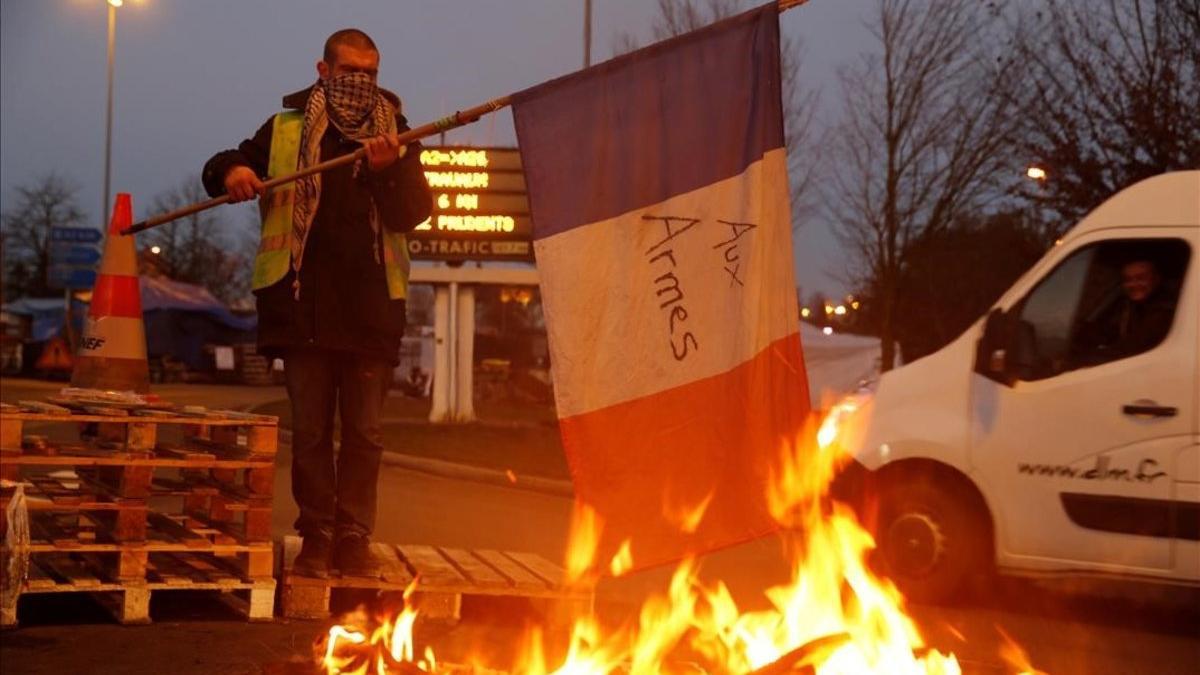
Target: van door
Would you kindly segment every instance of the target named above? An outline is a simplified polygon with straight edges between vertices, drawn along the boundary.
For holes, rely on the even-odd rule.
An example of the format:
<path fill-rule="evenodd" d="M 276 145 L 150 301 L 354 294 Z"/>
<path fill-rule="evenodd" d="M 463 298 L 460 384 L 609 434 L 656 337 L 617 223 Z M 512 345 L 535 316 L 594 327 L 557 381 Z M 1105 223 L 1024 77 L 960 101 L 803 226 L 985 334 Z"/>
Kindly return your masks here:
<path fill-rule="evenodd" d="M 1181 536 L 1178 465 L 1197 428 L 1198 277 L 1192 254 L 1198 243 L 1196 228 L 1138 228 L 1125 238 L 1114 238 L 1114 233 L 1096 233 L 1063 251 L 1046 274 L 1006 309 L 1002 377 L 994 376 L 995 364 L 977 364 L 971 391 L 971 460 L 973 477 L 983 488 L 996 519 L 997 561 L 1001 566 L 1051 570 L 1081 568 L 1127 574 L 1174 576 L 1173 541 Z"/>
<path fill-rule="evenodd" d="M 1178 472 L 1173 499 L 1178 506 L 1179 537 L 1174 540 L 1176 568 L 1178 578 L 1200 581 L 1200 421 L 1198 421 L 1196 443 L 1182 450 L 1177 459 Z M 1200 392 L 1200 371 L 1197 372 L 1198 390 Z"/>

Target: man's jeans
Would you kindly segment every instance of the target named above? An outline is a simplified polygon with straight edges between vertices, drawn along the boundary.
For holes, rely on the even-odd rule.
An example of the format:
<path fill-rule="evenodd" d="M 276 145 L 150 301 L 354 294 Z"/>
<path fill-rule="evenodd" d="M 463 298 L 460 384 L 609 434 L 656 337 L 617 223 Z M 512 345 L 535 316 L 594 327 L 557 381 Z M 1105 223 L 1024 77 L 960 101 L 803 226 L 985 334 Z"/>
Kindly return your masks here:
<path fill-rule="evenodd" d="M 289 351 L 284 360 L 287 387 L 292 409 L 292 490 L 301 514 L 294 525 L 301 535 L 344 536 L 350 534 L 368 536 L 374 529 L 378 475 L 383 447 L 380 421 L 382 407 L 392 375 L 391 364 L 343 352 L 299 348 Z M 333 439 L 335 409 L 339 410 L 341 423 L 340 448 L 335 461 Z"/>

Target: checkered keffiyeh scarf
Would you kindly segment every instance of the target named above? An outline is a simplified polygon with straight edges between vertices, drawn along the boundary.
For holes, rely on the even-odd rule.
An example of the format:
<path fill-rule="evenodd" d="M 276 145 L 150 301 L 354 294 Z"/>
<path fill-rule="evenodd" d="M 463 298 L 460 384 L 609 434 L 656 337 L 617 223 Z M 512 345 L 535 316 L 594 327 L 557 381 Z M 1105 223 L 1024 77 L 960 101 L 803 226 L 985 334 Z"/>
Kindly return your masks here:
<path fill-rule="evenodd" d="M 298 171 L 320 162 L 320 142 L 331 123 L 348 139 L 359 141 L 379 135 L 397 133 L 396 108 L 379 91 L 371 77 L 363 73 L 353 73 L 319 81 L 313 87 L 307 102 L 300 142 Z M 297 273 L 294 285 L 297 298 L 299 294 L 299 274 L 308 234 L 320 200 L 321 174 L 317 173 L 298 180 L 295 189 L 292 224 L 291 251 L 292 268 Z M 379 222 L 377 209 L 372 205 L 370 212 L 371 225 L 378 242 Z M 361 169 L 360 161 L 354 168 L 355 176 Z M 375 254 L 379 260 L 379 250 Z"/>

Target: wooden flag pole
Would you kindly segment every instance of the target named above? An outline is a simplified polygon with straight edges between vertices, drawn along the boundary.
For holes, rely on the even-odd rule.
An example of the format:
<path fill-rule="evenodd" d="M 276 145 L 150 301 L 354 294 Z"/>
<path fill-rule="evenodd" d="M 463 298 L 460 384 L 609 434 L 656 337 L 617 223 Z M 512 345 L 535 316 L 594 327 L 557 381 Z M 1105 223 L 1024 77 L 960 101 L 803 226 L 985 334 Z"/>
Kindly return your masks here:
<path fill-rule="evenodd" d="M 399 134 L 397 139 L 401 145 L 474 122 L 483 115 L 507 107 L 511 104 L 511 96 L 504 96 Z M 229 195 L 222 196 L 200 202 L 135 223 L 121 231 L 121 235 L 132 235 L 229 202 Z M 365 150 L 361 148 L 351 153 L 323 162 L 293 173 L 271 179 L 263 183 L 264 190 L 268 190 L 313 174 L 323 172 L 355 162 L 365 157 Z M 777 0 L 780 12 L 805 4 L 809 0 Z"/>
<path fill-rule="evenodd" d="M 446 117 L 399 134 L 398 141 L 401 145 L 477 121 L 482 115 L 502 109 L 510 104 L 510 97 L 505 96 L 463 111 L 458 111 Z M 130 235 L 156 227 L 186 216 L 230 202 L 228 194 L 222 196 L 200 202 L 138 222 L 121 231 L 121 235 Z M 353 152 L 306 168 L 296 172 L 265 181 L 262 186 L 267 190 L 313 174 L 322 172 L 353 163 L 365 157 L 365 149 L 359 148 Z"/>

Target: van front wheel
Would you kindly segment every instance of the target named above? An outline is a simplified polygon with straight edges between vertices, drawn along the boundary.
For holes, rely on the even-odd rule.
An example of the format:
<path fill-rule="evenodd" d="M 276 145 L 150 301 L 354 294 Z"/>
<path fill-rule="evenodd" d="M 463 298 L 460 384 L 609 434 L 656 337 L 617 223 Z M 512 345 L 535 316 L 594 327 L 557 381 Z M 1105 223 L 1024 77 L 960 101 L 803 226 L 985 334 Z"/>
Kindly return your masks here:
<path fill-rule="evenodd" d="M 893 580 L 905 597 L 922 602 L 944 602 L 957 599 L 966 586 L 966 581 L 985 564 L 983 536 L 986 530 L 972 502 L 954 485 L 934 484 L 926 477 L 906 476 L 883 487 L 880 497 L 876 534 L 878 557 L 884 574 Z"/>

